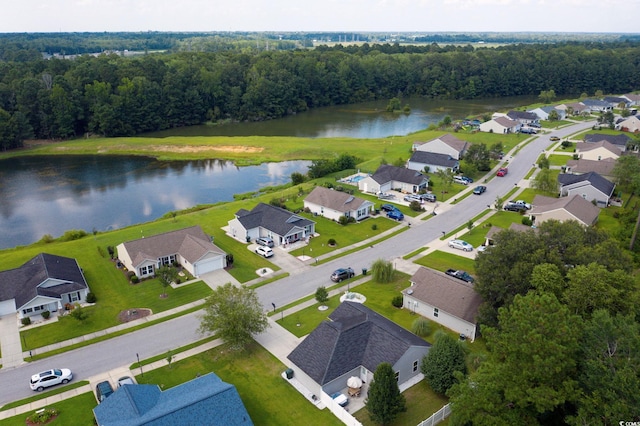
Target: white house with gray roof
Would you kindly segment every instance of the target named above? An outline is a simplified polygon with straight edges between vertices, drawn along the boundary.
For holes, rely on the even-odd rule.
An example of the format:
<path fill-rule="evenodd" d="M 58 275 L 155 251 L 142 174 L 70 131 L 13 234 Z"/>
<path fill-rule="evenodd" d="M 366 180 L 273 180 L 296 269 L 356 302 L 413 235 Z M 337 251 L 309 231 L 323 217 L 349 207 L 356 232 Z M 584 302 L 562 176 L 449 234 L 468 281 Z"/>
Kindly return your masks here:
<path fill-rule="evenodd" d="M 314 188 L 311 192 L 304 200 L 304 207 L 314 214 L 338 221 L 342 215 L 348 218 L 351 217 L 358 221 L 362 220 L 368 217 L 375 204 L 370 201 L 356 197 L 345 192 L 338 191 L 319 186 Z"/>
<path fill-rule="evenodd" d="M 574 220 L 585 226 L 590 226 L 596 224 L 600 211 L 600 209 L 579 195 L 576 194 L 568 197 L 556 198 L 536 195 L 533 200 L 533 208 L 527 212 L 536 226 L 548 220 L 554 220 L 562 222 Z"/>
<path fill-rule="evenodd" d="M 259 203 L 250 211 L 243 209 L 236 212 L 234 219 L 228 221 L 228 234 L 234 238 L 247 243 L 260 237 L 267 237 L 273 240 L 275 246 L 283 245 L 306 240 L 315 234 L 315 222 L 299 215 L 278 207 L 263 203 Z"/>
<path fill-rule="evenodd" d="M 448 133 L 437 138 L 427 142 L 413 142 L 412 149 L 414 152 L 419 151 L 435 153 L 447 155 L 457 160 L 461 160 L 466 152 L 470 144 L 467 142 L 459 139 Z"/>
<path fill-rule="evenodd" d="M 555 106 L 542 106 L 537 108 L 536 108 L 529 111 L 537 116 L 539 120 L 548 120 L 550 112 L 555 111 L 558 115 L 558 119 L 563 120 L 566 115 L 566 110 L 558 108 Z"/>
<path fill-rule="evenodd" d="M 463 334 L 473 342 L 477 334 L 477 326 L 476 317 L 482 300 L 480 295 L 473 289 L 473 285 L 428 268 L 420 267 L 410 279 L 412 285 L 403 291 L 404 303 L 405 308 L 430 320 L 438 323 L 460 334 Z"/>
<path fill-rule="evenodd" d="M 535 113 L 526 111 L 511 110 L 507 113 L 506 117 L 523 125 L 538 123 L 539 121 L 539 117 Z"/>
<path fill-rule="evenodd" d="M 419 191 L 427 188 L 429 181 L 428 177 L 417 171 L 402 167 L 398 167 L 390 165 L 383 165 L 378 168 L 374 174 L 366 177 L 358 181 L 358 187 L 360 191 L 375 194 L 392 190 L 398 190 L 404 193 L 418 193 Z"/>
<path fill-rule="evenodd" d="M 618 135 L 595 133 L 589 133 L 584 136 L 584 142 L 589 143 L 596 143 L 606 141 L 616 146 L 624 153 L 627 149 L 627 145 L 632 139 L 628 135 L 622 134 L 616 134 Z"/>
<path fill-rule="evenodd" d="M 516 133 L 518 132 L 522 124 L 504 116 L 499 116 L 481 124 L 480 127 L 480 131 L 484 132 L 501 134 Z"/>
<path fill-rule="evenodd" d="M 17 268 L 4 271 L 0 271 L 0 316 L 17 313 L 19 318 L 28 317 L 41 314 L 45 311 L 54 312 L 63 309 L 64 305 L 85 302 L 89 288 L 82 271 L 75 259 L 45 253 L 41 253 Z"/>
<path fill-rule="evenodd" d="M 570 197 L 574 195 L 578 195 L 582 198 L 590 202 L 594 202 L 599 207 L 607 207 L 615 189 L 615 184 L 611 182 L 595 172 L 591 172 L 579 175 L 563 173 L 559 174 L 558 179 L 560 186 L 560 197 Z"/>
<path fill-rule="evenodd" d="M 325 392 L 330 395 L 347 387 L 346 382 L 352 376 L 358 377 L 365 383 L 369 384 L 378 365 L 385 362 L 391 365 L 397 376 L 397 380 L 401 390 L 423 378 L 420 369 L 423 357 L 427 354 L 431 345 L 426 341 L 363 305 L 359 303 L 344 301 L 329 315 L 329 319 L 322 322 L 288 355 L 295 378 L 315 395 Z"/>
<path fill-rule="evenodd" d="M 444 154 L 431 152 L 414 151 L 407 163 L 407 168 L 412 170 L 421 171 L 428 170 L 429 173 L 435 173 L 439 170 L 449 170 L 455 173 L 459 168 L 459 160 L 456 159 L 448 154 Z"/>
<path fill-rule="evenodd" d="M 177 262 L 194 276 L 199 276 L 206 273 L 226 267 L 226 253 L 211 242 L 211 238 L 206 235 L 199 226 L 191 227 L 139 239 L 122 243 L 117 246 L 118 258 L 128 270 L 132 271 L 141 278 L 154 276 L 156 269 Z"/>

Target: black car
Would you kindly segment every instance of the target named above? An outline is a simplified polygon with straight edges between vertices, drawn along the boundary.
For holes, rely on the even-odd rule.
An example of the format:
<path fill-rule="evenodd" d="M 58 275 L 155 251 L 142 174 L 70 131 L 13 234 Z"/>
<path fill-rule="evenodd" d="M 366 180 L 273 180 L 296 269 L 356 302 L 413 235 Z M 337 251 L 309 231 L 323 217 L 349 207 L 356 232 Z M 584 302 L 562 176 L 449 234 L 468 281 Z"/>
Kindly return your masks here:
<path fill-rule="evenodd" d="M 524 207 L 526 206 L 513 203 L 508 203 L 504 205 L 504 211 L 520 212 L 528 210 Z"/>
<path fill-rule="evenodd" d="M 103 381 L 99 383 L 98 383 L 96 387 L 96 396 L 99 403 L 103 402 L 106 398 L 110 396 L 114 391 L 110 382 L 108 381 Z"/>
<path fill-rule="evenodd" d="M 342 268 L 335 270 L 331 276 L 331 280 L 335 282 L 340 282 L 346 279 L 347 279 L 351 278 L 355 276 L 355 272 L 352 268 L 348 267 L 349 268 Z"/>
<path fill-rule="evenodd" d="M 381 210 L 386 211 L 384 212 L 389 212 L 397 209 L 394 205 L 390 204 L 384 204 L 380 206 Z"/>
<path fill-rule="evenodd" d="M 477 195 L 481 195 L 482 193 L 486 192 L 486 186 L 481 185 L 474 188 L 473 193 L 473 194 Z"/>

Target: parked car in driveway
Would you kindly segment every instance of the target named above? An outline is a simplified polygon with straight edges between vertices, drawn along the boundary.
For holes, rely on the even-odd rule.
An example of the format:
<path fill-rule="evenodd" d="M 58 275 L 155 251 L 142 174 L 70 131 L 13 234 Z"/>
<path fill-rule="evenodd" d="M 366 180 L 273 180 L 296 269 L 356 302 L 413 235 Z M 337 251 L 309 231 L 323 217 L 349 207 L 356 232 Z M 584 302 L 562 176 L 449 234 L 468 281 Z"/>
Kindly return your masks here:
<path fill-rule="evenodd" d="M 527 210 L 527 209 L 524 205 L 511 202 L 507 202 L 502 208 L 506 211 L 519 212 L 523 212 Z"/>
<path fill-rule="evenodd" d="M 347 279 L 351 278 L 355 276 L 355 272 L 354 271 L 351 267 L 346 267 L 348 268 L 340 268 L 334 271 L 330 278 L 334 282 L 340 282 L 346 279 Z"/>
<path fill-rule="evenodd" d="M 462 176 L 454 176 L 453 180 L 456 184 L 457 183 L 464 185 L 468 185 L 469 184 L 468 180 L 464 179 L 464 177 Z"/>
<path fill-rule="evenodd" d="M 449 247 L 469 252 L 473 250 L 473 246 L 467 242 L 462 240 L 456 239 L 457 240 L 453 240 L 449 241 L 448 245 Z"/>
<path fill-rule="evenodd" d="M 256 239 L 256 243 L 262 246 L 270 247 L 270 248 L 274 247 L 274 243 L 272 239 L 267 237 L 261 237 Z"/>
<path fill-rule="evenodd" d="M 387 212 L 395 210 L 397 210 L 396 206 L 395 206 L 391 204 L 382 204 L 380 208 L 381 210 Z"/>
<path fill-rule="evenodd" d="M 496 175 L 499 177 L 503 177 L 507 175 L 508 173 L 508 168 L 504 167 L 506 168 L 500 168 L 497 173 Z"/>
<path fill-rule="evenodd" d="M 124 376 L 118 379 L 118 387 L 120 387 L 127 384 L 132 384 L 130 385 L 136 384 L 130 376 Z"/>
<path fill-rule="evenodd" d="M 60 384 L 65 384 L 72 380 L 73 376 L 71 370 L 64 368 L 60 369 L 54 369 L 48 370 L 32 375 L 30 382 L 30 389 L 37 391 L 41 391 L 48 387 Z"/>
<path fill-rule="evenodd" d="M 420 196 L 423 200 L 431 202 L 436 202 L 437 199 L 435 194 L 429 193 L 425 194 L 421 194 Z"/>
<path fill-rule="evenodd" d="M 473 189 L 473 194 L 477 195 L 481 195 L 482 193 L 486 192 L 486 186 L 480 185 Z"/>
<path fill-rule="evenodd" d="M 260 247 L 256 248 L 255 253 L 260 255 L 266 258 L 273 256 L 274 254 L 273 250 L 271 248 L 264 246 L 258 246 Z"/>
<path fill-rule="evenodd" d="M 96 397 L 99 403 L 103 402 L 105 399 L 114 393 L 113 387 L 109 381 L 102 381 L 96 385 Z"/>
<path fill-rule="evenodd" d="M 409 194 L 404 197 L 404 201 L 411 202 L 415 201 L 420 203 L 422 202 L 422 198 L 418 195 Z"/>
<path fill-rule="evenodd" d="M 403 221 L 404 219 L 404 214 L 398 210 L 396 209 L 388 212 L 387 213 L 387 217 L 394 220 L 399 221 Z"/>
<path fill-rule="evenodd" d="M 473 283 L 474 282 L 474 278 L 469 274 L 465 271 L 461 270 L 449 269 L 445 272 L 448 275 L 464 281 L 469 283 Z"/>

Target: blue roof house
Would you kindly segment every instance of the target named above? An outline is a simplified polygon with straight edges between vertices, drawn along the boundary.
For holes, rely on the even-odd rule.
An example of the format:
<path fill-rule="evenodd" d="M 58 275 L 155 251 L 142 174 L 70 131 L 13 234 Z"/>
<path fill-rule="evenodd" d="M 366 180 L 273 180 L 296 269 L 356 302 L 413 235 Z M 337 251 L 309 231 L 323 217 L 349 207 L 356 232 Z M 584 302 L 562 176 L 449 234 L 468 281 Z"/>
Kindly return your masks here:
<path fill-rule="evenodd" d="M 164 391 L 156 385 L 127 384 L 117 389 L 115 393 L 92 410 L 98 426 L 190 426 L 194 425 L 229 426 L 247 426 L 254 425 L 235 387 L 223 381 L 213 372 Z"/>

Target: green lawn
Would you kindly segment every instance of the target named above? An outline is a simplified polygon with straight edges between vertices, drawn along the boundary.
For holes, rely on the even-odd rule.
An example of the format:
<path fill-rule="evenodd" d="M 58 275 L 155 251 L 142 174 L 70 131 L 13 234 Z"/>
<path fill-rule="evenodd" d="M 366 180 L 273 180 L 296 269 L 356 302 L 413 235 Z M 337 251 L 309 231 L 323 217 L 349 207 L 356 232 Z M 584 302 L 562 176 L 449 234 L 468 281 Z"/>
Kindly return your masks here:
<path fill-rule="evenodd" d="M 59 415 L 52 421 L 46 425 L 67 426 L 91 426 L 95 425 L 95 421 L 92 410 L 97 405 L 95 397 L 91 391 L 77 396 L 57 402 L 48 406 L 59 410 Z M 0 420 L 0 426 L 25 426 L 26 418 L 34 412 L 14 416 L 6 419 Z"/>
<path fill-rule="evenodd" d="M 467 271 L 470 275 L 475 275 L 475 260 L 445 252 L 437 250 L 415 261 L 417 264 L 444 272 L 449 268 Z"/>
<path fill-rule="evenodd" d="M 553 154 L 548 156 L 550 166 L 565 166 L 568 160 L 574 159 L 572 155 L 567 155 Z"/>
<path fill-rule="evenodd" d="M 225 345 L 171 364 L 171 368 L 166 367 L 143 373 L 145 377 L 135 376 L 138 383 L 150 383 L 157 384 L 163 389 L 167 389 L 212 371 L 224 381 L 235 385 L 254 424 L 259 425 L 342 425 L 328 410 L 318 410 L 280 376 L 286 367 L 257 343 L 252 343 L 245 352 L 231 352 Z"/>

